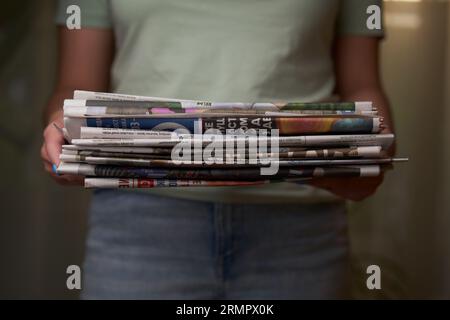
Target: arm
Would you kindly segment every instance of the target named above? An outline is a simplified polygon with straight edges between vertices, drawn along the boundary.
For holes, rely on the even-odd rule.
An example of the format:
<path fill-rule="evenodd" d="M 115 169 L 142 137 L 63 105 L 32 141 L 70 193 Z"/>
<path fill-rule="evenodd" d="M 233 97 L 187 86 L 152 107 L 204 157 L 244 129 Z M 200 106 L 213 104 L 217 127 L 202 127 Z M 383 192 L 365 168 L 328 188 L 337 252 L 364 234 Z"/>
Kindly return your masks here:
<path fill-rule="evenodd" d="M 380 116 L 384 117 L 389 132 L 393 132 L 394 129 L 388 101 L 382 89 L 379 72 L 379 42 L 378 38 L 349 36 L 339 38 L 336 43 L 334 57 L 335 63 L 336 85 L 337 92 L 343 101 L 373 101 L 379 112 Z"/>
<path fill-rule="evenodd" d="M 63 103 L 64 99 L 71 98 L 74 90 L 79 89 L 98 91 L 107 91 L 109 87 L 110 71 L 114 53 L 113 44 L 113 35 L 111 30 L 107 29 L 93 29 L 71 30 L 59 27 L 59 52 L 58 75 L 55 89 L 45 110 L 43 115 L 45 128 L 44 133 L 44 140 L 41 150 L 41 155 L 46 171 L 50 173 L 54 179 L 63 184 L 70 183 L 75 184 L 79 184 L 81 180 L 74 176 L 67 175 L 61 176 L 56 176 L 51 169 L 53 164 L 58 165 L 61 151 L 61 145 L 64 144 L 64 139 L 58 130 L 54 127 L 53 122 L 63 128 Z"/>
<path fill-rule="evenodd" d="M 336 79 L 336 86 L 337 92 L 343 101 L 373 101 L 379 112 L 380 116 L 384 117 L 384 121 L 387 126 L 383 133 L 393 132 L 393 123 L 388 101 L 384 94 L 380 81 L 379 70 L 378 52 L 379 42 L 378 38 L 358 36 L 346 36 L 337 38 L 335 46 L 334 55 Z M 344 180 L 340 179 L 322 178 L 311 183 L 315 186 L 326 189 L 346 199 L 357 201 L 366 198 L 374 193 L 383 180 L 383 176 L 372 178 L 353 178 Z M 392 156 L 396 150 L 394 145 L 388 152 Z"/>

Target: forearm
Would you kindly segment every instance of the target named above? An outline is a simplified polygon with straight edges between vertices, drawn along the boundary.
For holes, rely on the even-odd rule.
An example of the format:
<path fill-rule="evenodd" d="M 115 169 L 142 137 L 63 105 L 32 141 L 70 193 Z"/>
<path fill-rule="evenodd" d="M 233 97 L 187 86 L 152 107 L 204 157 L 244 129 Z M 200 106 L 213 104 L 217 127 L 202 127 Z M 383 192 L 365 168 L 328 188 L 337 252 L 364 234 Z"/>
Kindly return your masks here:
<path fill-rule="evenodd" d="M 43 121 L 45 126 L 52 122 L 56 122 L 62 125 L 62 123 L 59 123 L 63 118 L 63 108 L 64 100 L 72 97 L 73 93 L 73 89 L 57 89 L 52 95 L 43 113 Z"/>
<path fill-rule="evenodd" d="M 347 36 L 336 39 L 336 44 L 334 54 L 335 62 L 336 84 L 336 92 L 344 101 L 372 101 L 377 109 L 379 116 L 384 119 L 385 128 L 382 133 L 394 133 L 394 125 L 388 100 L 383 92 L 379 70 L 379 39 L 360 36 Z M 388 151 L 393 156 L 395 149 L 395 145 Z"/>
<path fill-rule="evenodd" d="M 107 91 L 109 87 L 110 70 L 114 53 L 113 34 L 111 29 L 92 29 L 84 28 L 81 30 L 69 30 L 60 26 L 59 31 L 59 57 L 57 80 L 55 89 L 43 114 L 43 120 L 45 124 L 62 118 L 64 99 L 68 99 L 72 98 L 74 90 L 79 89 L 95 91 Z"/>

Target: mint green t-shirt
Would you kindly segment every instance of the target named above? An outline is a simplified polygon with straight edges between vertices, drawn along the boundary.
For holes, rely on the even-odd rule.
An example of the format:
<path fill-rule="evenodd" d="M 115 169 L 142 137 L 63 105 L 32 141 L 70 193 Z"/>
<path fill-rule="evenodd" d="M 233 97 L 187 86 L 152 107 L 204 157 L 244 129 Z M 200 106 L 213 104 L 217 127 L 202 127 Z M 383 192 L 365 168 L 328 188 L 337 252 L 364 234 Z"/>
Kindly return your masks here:
<path fill-rule="evenodd" d="M 68 15 L 66 11 L 67 6 L 75 4 L 81 8 L 81 26 L 87 28 L 113 28 L 115 36 L 116 53 L 111 72 L 111 91 L 130 94 L 167 97 L 183 99 L 223 101 L 265 101 L 284 100 L 309 102 L 329 99 L 333 92 L 335 84 L 331 51 L 333 39 L 340 35 L 382 36 L 382 30 L 369 30 L 366 25 L 368 5 L 382 5 L 380 0 L 172 0 L 59 0 L 56 19 L 58 24 L 65 25 Z M 232 202 L 309 202 L 338 200 L 327 192 L 307 186 L 288 183 L 280 183 L 263 186 L 249 187 L 182 188 L 151 190 L 160 194 L 193 199 Z"/>

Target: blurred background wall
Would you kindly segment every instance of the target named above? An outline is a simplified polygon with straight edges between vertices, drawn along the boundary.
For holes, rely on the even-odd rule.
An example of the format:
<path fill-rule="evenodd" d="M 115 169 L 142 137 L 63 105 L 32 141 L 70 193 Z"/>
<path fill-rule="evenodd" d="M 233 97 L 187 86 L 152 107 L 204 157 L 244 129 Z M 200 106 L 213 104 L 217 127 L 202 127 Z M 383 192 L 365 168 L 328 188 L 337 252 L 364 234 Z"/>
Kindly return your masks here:
<path fill-rule="evenodd" d="M 56 58 L 55 27 L 53 23 L 54 1 L 50 0 L 34 1 L 33 0 L 4 2 L 0 11 L 0 148 L 1 152 L 0 163 L 3 168 L 0 201 L 1 210 L 0 219 L 0 298 L 76 298 L 76 293 L 65 289 L 66 269 L 69 264 L 81 264 L 83 252 L 83 241 L 85 233 L 85 215 L 88 193 L 76 188 L 63 188 L 55 184 L 44 172 L 39 156 L 39 151 L 42 140 L 42 109 L 45 105 L 53 86 Z"/>
<path fill-rule="evenodd" d="M 387 35 L 382 46 L 382 68 L 384 85 L 393 107 L 398 138 L 398 155 L 410 157 L 410 162 L 389 172 L 383 185 L 375 196 L 363 202 L 350 205 L 350 214 L 355 296 L 362 298 L 450 298 L 450 67 L 450 6 L 448 1 L 441 0 L 384 1 Z M 2 176 L 0 199 L 0 298 L 77 298 L 77 292 L 68 291 L 65 286 L 66 267 L 71 264 L 81 264 L 83 255 L 83 243 L 86 231 L 86 210 L 89 194 L 77 188 L 63 188 L 55 185 L 43 171 L 39 155 L 42 134 L 41 113 L 53 86 L 56 55 L 55 28 L 53 22 L 54 0 L 25 1 L 5 2 L 0 13 L 0 141 Z M 365 288 L 366 266 L 377 263 L 382 269 L 382 290 L 374 292 Z"/>
<path fill-rule="evenodd" d="M 449 262 L 450 252 L 450 190 L 449 186 L 450 160 L 449 156 L 450 110 L 449 98 L 450 80 L 450 9 L 448 1 L 385 1 L 385 21 L 388 34 L 382 46 L 382 72 L 385 89 L 391 103 L 396 124 L 398 155 L 410 156 L 410 163 L 398 167 L 386 176 L 385 182 L 375 196 L 361 203 L 352 205 L 351 230 L 356 269 L 372 263 L 380 265 L 384 278 L 384 295 L 414 298 L 450 298 L 450 266 Z M 381 293 L 367 291 L 364 283 L 359 283 L 358 295 L 370 297 Z M 355 279 L 361 281 L 362 276 Z"/>

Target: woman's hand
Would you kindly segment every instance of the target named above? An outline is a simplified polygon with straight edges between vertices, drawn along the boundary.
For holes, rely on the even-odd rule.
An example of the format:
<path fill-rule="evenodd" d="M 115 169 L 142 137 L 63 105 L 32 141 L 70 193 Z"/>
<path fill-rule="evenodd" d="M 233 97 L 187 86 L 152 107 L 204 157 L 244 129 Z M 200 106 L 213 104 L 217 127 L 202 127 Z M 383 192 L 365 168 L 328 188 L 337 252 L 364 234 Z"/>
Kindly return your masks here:
<path fill-rule="evenodd" d="M 41 149 L 41 158 L 42 158 L 45 170 L 51 175 L 54 180 L 63 185 L 83 185 L 83 179 L 81 176 L 69 175 L 59 175 L 56 173 L 56 169 L 60 162 L 59 157 L 61 153 L 62 145 L 66 142 L 61 132 L 56 127 L 62 128 L 63 124 L 62 113 L 58 112 L 52 119 L 44 130 L 43 136 L 44 140 Z"/>
<path fill-rule="evenodd" d="M 381 184 L 384 178 L 382 173 L 379 177 L 368 177 L 336 178 L 320 178 L 314 179 L 309 183 L 312 185 L 329 191 L 337 196 L 347 200 L 360 201 L 373 194 Z"/>
<path fill-rule="evenodd" d="M 357 36 L 347 36 L 337 38 L 335 45 L 334 56 L 336 79 L 336 89 L 342 101 L 372 101 L 377 108 L 379 115 L 384 118 L 384 123 L 388 126 L 380 133 L 394 133 L 394 128 L 388 101 L 383 92 L 379 77 L 378 52 L 379 39 L 371 37 Z M 379 177 L 343 178 L 321 178 L 313 179 L 310 184 L 317 187 L 325 189 L 342 198 L 355 201 L 359 201 L 375 193 L 377 189 L 383 181 L 383 172 Z M 395 156 L 395 141 L 392 146 L 387 150 L 387 155 L 391 157 Z"/>

